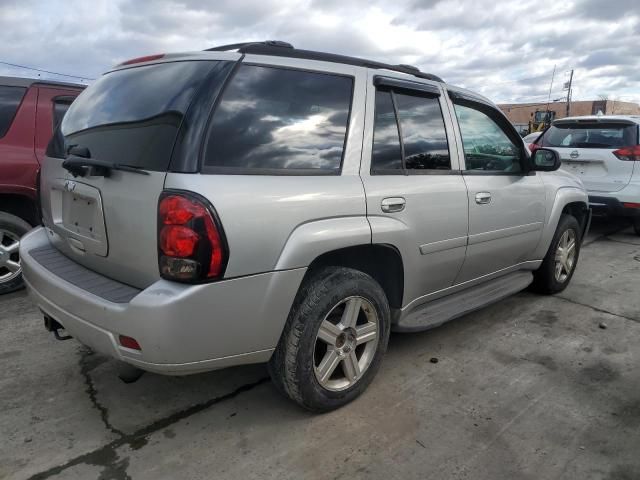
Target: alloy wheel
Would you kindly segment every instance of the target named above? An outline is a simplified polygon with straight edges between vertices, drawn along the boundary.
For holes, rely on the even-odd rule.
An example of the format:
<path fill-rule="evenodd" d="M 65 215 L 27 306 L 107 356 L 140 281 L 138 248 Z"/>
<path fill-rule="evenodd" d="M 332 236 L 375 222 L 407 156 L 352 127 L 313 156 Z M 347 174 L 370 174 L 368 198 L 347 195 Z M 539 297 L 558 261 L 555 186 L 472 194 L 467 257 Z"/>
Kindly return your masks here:
<path fill-rule="evenodd" d="M 328 390 L 337 391 L 344 390 L 354 385 L 363 375 L 372 362 L 378 346 L 379 326 L 379 319 L 374 307 L 366 298 L 353 296 L 344 299 L 332 308 L 320 325 L 316 338 L 314 349 L 314 370 L 316 378 L 320 385 Z"/>
<path fill-rule="evenodd" d="M 16 234 L 7 230 L 0 229 L 0 283 L 9 282 L 21 274 L 21 268 L 19 256 L 19 236 Z"/>
<path fill-rule="evenodd" d="M 562 235 L 557 247 L 555 257 L 555 280 L 560 283 L 564 283 L 570 275 L 575 265 L 576 253 L 576 235 L 574 229 L 567 229 Z"/>

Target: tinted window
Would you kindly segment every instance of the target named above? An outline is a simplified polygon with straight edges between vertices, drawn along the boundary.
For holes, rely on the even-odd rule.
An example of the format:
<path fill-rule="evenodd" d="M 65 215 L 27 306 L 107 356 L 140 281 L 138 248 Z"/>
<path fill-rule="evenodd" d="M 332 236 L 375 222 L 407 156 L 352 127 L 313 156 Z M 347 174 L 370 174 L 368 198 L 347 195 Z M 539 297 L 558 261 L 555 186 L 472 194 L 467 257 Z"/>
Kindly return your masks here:
<path fill-rule="evenodd" d="M 456 104 L 455 109 L 461 133 L 465 157 L 466 169 L 471 170 L 496 171 L 503 172 L 521 172 L 520 162 L 521 148 L 513 142 L 499 125 L 485 113 L 477 109 Z"/>
<path fill-rule="evenodd" d="M 405 165 L 408 170 L 419 169 L 449 170 L 451 167 L 447 140 L 444 122 L 438 98 L 430 98 L 394 93 L 399 118 L 405 157 Z"/>
<path fill-rule="evenodd" d="M 249 169 L 302 169 L 325 170 L 333 174 L 340 169 L 346 134 L 352 93 L 352 78 L 278 68 L 244 65 L 239 68 L 229 86 L 225 90 L 213 116 L 205 156 L 205 166 L 214 167 Z"/>
<path fill-rule="evenodd" d="M 376 90 L 376 97 L 373 148 L 372 152 L 371 169 L 372 172 L 394 169 L 402 174 L 402 158 L 398 130 L 390 91 L 386 91 Z"/>
<path fill-rule="evenodd" d="M 12 122 L 18 108 L 26 91 L 26 88 L 5 86 L 0 86 L 0 138 L 4 137 L 8 130 Z"/>
<path fill-rule="evenodd" d="M 562 123 L 550 126 L 538 143 L 546 147 L 587 148 L 619 148 L 625 146 L 629 146 L 638 144 L 638 126 L 618 123 L 600 123 L 596 124 L 592 123 Z"/>
<path fill-rule="evenodd" d="M 68 109 L 71 104 L 71 100 L 62 100 L 54 99 L 53 104 L 53 120 L 52 124 L 53 132 L 59 126 L 64 116 Z"/>
<path fill-rule="evenodd" d="M 77 144 L 87 147 L 91 153 L 90 157 L 153 170 L 165 171 L 168 167 L 173 146 L 184 115 L 196 92 L 209 72 L 220 62 L 200 61 L 184 61 L 143 66 L 115 71 L 104 75 L 79 95 L 64 116 L 60 129 L 66 145 Z"/>

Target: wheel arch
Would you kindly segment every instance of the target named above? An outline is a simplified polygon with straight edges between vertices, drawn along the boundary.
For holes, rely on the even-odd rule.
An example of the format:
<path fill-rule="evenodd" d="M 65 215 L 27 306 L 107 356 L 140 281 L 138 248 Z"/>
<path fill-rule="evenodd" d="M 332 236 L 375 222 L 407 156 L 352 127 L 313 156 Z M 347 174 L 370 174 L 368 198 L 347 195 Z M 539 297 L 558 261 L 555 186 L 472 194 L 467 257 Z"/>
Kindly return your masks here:
<path fill-rule="evenodd" d="M 404 290 L 404 266 L 401 254 L 395 246 L 388 244 L 374 244 L 368 243 L 341 248 L 325 252 L 318 256 L 310 263 L 303 282 L 308 278 L 324 267 L 335 266 L 350 268 L 366 273 L 379 283 L 386 295 L 392 311 L 401 309 Z"/>
<path fill-rule="evenodd" d="M 583 230 L 588 226 L 589 217 L 588 196 L 584 190 L 574 187 L 562 187 L 557 190 L 552 207 L 549 212 L 544 228 L 542 237 L 536 249 L 535 256 L 536 259 L 542 259 L 546 254 L 552 240 L 561 216 L 564 212 L 575 216 Z"/>
<path fill-rule="evenodd" d="M 0 193 L 0 210 L 20 218 L 33 226 L 40 224 L 38 217 L 38 208 L 35 200 L 25 195 L 10 193 Z"/>

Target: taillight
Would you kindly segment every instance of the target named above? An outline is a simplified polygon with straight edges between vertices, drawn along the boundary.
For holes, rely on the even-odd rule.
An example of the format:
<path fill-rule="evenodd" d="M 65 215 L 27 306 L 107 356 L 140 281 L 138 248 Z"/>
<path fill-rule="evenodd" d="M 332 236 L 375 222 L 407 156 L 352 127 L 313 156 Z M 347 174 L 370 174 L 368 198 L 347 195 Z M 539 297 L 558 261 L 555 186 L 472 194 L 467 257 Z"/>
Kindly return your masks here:
<path fill-rule="evenodd" d="M 618 159 L 626 161 L 640 161 L 640 145 L 634 145 L 636 146 L 624 147 L 619 149 L 612 152 Z"/>
<path fill-rule="evenodd" d="M 534 152 L 539 148 L 541 148 L 538 144 L 534 143 L 530 143 L 528 146 L 529 150 L 533 153 Z"/>
<path fill-rule="evenodd" d="M 158 243 L 160 275 L 164 278 L 177 281 L 194 282 L 218 279 L 224 272 L 228 256 L 227 247 L 223 231 L 215 212 L 205 199 L 193 193 L 168 191 L 161 194 L 158 209 Z"/>
<path fill-rule="evenodd" d="M 155 55 L 151 55 L 134 58 L 123 62 L 117 65 L 118 66 L 122 66 L 151 61 L 159 59 L 164 57 L 164 54 L 153 54 Z"/>

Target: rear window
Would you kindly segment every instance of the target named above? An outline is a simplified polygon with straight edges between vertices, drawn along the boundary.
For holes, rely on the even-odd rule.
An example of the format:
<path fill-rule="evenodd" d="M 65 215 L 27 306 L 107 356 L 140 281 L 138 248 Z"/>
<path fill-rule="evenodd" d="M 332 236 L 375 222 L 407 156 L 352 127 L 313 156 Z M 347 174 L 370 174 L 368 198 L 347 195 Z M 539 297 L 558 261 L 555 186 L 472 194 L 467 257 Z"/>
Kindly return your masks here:
<path fill-rule="evenodd" d="M 281 68 L 243 65 L 239 69 L 224 92 L 213 116 L 205 150 L 204 171 L 227 173 L 304 173 L 334 174 L 340 171 L 350 109 L 353 81 L 351 77 Z"/>
<path fill-rule="evenodd" d="M 64 116 L 60 129 L 65 145 L 80 145 L 88 148 L 92 158 L 114 162 L 150 170 L 164 171 L 168 168 L 173 147 L 183 118 L 194 96 L 208 74 L 218 62 L 206 61 L 182 61 L 143 66 L 111 72 L 103 76 L 78 96 Z"/>
<path fill-rule="evenodd" d="M 73 98 L 65 97 L 58 97 L 53 99 L 53 115 L 52 128 L 55 133 L 56 128 L 60 125 L 63 118 L 70 106 L 73 101 Z"/>
<path fill-rule="evenodd" d="M 8 131 L 18 108 L 26 91 L 27 88 L 7 86 L 0 86 L 0 138 L 4 137 Z"/>
<path fill-rule="evenodd" d="M 604 149 L 617 148 L 634 145 L 638 144 L 638 125 L 633 124 L 615 123 L 562 123 L 553 125 L 548 129 L 537 143 L 545 147 L 588 148 L 600 148 Z"/>

